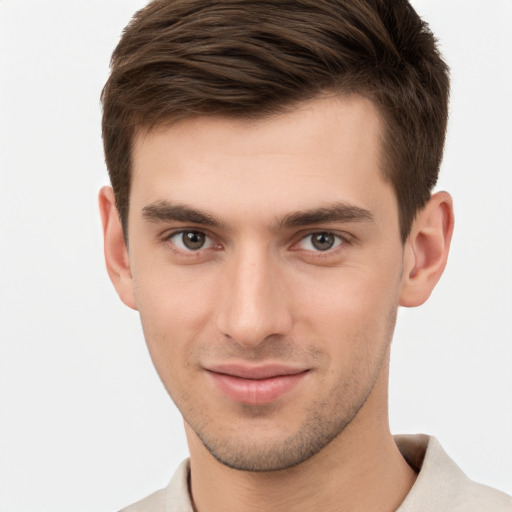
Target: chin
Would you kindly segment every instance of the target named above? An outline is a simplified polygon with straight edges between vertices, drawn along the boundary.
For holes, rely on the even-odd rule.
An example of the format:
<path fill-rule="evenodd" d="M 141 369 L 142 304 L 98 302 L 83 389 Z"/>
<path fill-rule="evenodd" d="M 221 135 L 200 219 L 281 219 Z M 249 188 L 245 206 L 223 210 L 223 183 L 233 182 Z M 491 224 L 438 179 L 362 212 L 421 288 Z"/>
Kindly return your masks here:
<path fill-rule="evenodd" d="M 218 461 L 227 467 L 241 471 L 260 472 L 286 470 L 306 461 L 317 454 L 338 437 L 357 414 L 359 407 L 353 407 L 349 413 L 336 418 L 319 415 L 307 419 L 294 433 L 278 431 L 274 428 L 276 422 L 272 422 L 269 428 L 265 428 L 261 425 L 251 433 L 246 429 L 223 430 L 223 435 L 214 435 L 205 429 L 193 429 L 208 452 Z M 244 436 L 238 433 L 245 432 Z"/>

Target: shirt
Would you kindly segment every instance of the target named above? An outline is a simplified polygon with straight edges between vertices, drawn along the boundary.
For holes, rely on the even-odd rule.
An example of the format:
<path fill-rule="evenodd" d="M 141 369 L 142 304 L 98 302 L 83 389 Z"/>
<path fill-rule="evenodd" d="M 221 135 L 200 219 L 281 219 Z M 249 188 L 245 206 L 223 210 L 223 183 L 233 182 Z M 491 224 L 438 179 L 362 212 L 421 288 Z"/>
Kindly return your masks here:
<path fill-rule="evenodd" d="M 512 512 L 512 498 L 502 492 L 470 480 L 445 452 L 435 437 L 420 434 L 418 435 L 400 435 L 393 438 L 406 461 L 418 474 L 416 481 L 405 499 L 396 512 Z M 124 509 L 120 512 L 193 512 L 188 485 L 190 467 L 188 458 L 177 469 L 167 487 Z"/>

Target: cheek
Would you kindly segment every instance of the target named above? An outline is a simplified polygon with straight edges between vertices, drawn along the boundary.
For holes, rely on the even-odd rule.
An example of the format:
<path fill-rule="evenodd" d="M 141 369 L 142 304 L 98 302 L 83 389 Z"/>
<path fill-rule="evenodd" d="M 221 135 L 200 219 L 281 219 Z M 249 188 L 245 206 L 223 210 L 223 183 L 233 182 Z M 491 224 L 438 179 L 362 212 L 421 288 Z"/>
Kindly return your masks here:
<path fill-rule="evenodd" d="M 209 314 L 209 306 L 215 302 L 211 299 L 213 292 L 211 273 L 202 271 L 195 265 L 179 267 L 169 265 L 155 264 L 145 266 L 144 268 L 136 266 L 133 273 L 134 277 L 134 290 L 137 306 L 143 318 L 155 326 L 172 327 L 179 330 L 186 326 L 192 328 Z"/>
<path fill-rule="evenodd" d="M 398 301 L 399 278 L 396 271 L 386 273 L 367 268 L 344 270 L 330 273 L 325 279 L 315 279 L 310 282 L 302 282 L 299 289 L 303 292 L 295 295 L 301 312 L 297 316 L 299 323 L 309 330 L 318 330 L 327 343 L 332 340 L 337 351 L 346 352 L 352 349 L 352 344 L 356 344 L 360 349 L 362 345 L 369 348 L 382 343 L 389 337 L 390 324 L 394 326 L 394 318 Z"/>
<path fill-rule="evenodd" d="M 173 269 L 168 267 L 160 269 L 155 265 L 142 269 L 134 268 L 134 291 L 147 345 L 154 364 L 164 384 L 169 388 L 168 381 L 178 372 L 190 363 L 190 352 L 198 339 L 204 338 L 212 313 L 211 309 L 215 301 L 212 297 L 212 288 L 205 276 L 199 276 L 196 268 L 194 272 Z"/>

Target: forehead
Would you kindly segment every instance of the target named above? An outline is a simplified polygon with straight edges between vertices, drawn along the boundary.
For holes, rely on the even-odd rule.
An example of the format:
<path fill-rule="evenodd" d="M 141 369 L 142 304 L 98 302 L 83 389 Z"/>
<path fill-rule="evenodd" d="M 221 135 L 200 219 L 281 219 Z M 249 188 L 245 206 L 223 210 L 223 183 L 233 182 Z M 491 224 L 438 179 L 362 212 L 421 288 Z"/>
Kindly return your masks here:
<path fill-rule="evenodd" d="M 381 122 L 376 108 L 370 100 L 357 96 L 316 99 L 306 102 L 285 113 L 257 120 L 249 120 L 218 117 L 199 117 L 182 120 L 167 127 L 160 127 L 145 134 L 140 134 L 134 139 L 131 201 L 132 211 L 158 200 L 171 200 L 228 210 L 249 213 L 259 212 L 286 213 L 286 209 L 314 208 L 321 203 L 345 201 L 368 208 L 364 203 L 375 203 L 383 193 L 389 195 L 391 189 L 381 169 Z"/>

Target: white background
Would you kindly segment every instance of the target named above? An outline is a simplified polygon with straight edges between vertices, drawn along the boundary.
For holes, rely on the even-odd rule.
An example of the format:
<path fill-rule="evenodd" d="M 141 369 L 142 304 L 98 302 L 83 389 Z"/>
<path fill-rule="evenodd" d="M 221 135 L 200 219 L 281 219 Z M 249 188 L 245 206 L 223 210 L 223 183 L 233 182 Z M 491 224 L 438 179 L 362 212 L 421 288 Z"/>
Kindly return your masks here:
<path fill-rule="evenodd" d="M 132 13 L 146 2 L 139 0 L 0 0 L 0 259 L 0 415 L 0 511 L 5 512 L 87 512 L 114 511 L 165 485 L 178 462 L 187 455 L 180 417 L 166 395 L 150 363 L 136 313 L 121 305 L 104 270 L 96 196 L 100 186 L 108 182 L 101 147 L 99 94 L 107 76 L 109 56 Z M 437 35 L 452 72 L 453 83 L 450 124 L 440 187 L 453 193 L 457 219 L 452 253 L 445 275 L 428 304 L 418 309 L 401 311 L 393 349 L 391 388 L 391 420 L 393 432 L 427 432 L 435 435 L 469 476 L 512 493 L 512 0 L 419 0 L 412 2 Z"/>

